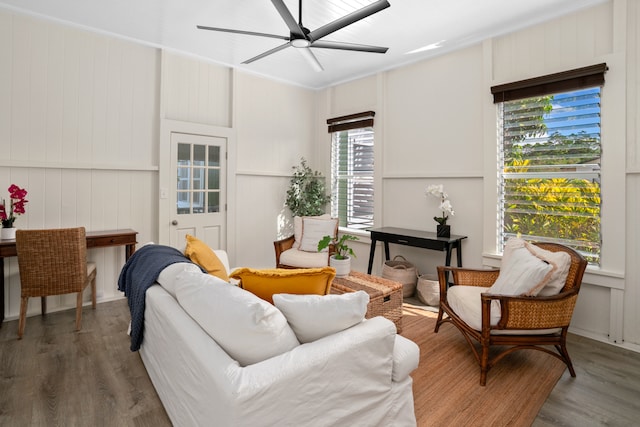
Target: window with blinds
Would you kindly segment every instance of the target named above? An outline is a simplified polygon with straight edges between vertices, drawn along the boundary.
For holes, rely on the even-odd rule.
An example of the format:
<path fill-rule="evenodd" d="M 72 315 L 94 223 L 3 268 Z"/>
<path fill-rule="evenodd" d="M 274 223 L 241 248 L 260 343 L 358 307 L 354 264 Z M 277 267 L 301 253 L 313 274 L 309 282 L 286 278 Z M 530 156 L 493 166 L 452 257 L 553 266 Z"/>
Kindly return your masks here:
<path fill-rule="evenodd" d="M 374 224 L 374 148 L 373 111 L 327 120 L 332 137 L 331 160 L 331 213 L 333 217 L 339 218 L 339 226 L 355 230 L 360 230 L 371 228 Z"/>
<path fill-rule="evenodd" d="M 600 185 L 601 181 L 600 166 L 601 155 L 600 110 L 601 89 L 600 85 L 574 90 L 506 101 L 498 103 L 499 119 L 499 133 L 498 164 L 499 176 L 498 239 L 501 250 L 507 239 L 517 235 L 536 241 L 557 242 L 573 248 L 583 254 L 591 264 L 599 265 L 601 244 L 600 217 L 601 196 Z"/>

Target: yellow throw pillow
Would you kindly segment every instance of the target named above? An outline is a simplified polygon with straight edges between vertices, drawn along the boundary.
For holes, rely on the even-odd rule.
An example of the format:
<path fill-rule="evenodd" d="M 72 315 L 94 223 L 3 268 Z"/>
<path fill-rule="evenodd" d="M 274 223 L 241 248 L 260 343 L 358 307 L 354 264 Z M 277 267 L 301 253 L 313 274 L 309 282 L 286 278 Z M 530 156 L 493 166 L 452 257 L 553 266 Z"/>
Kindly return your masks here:
<path fill-rule="evenodd" d="M 207 271 L 211 275 L 218 277 L 227 282 L 229 281 L 229 277 L 223 264 L 210 247 L 200 240 L 193 236 L 186 234 L 186 242 L 185 255 L 192 261 Z"/>
<path fill-rule="evenodd" d="M 269 302 L 273 303 L 272 295 L 281 293 L 292 294 L 307 294 L 326 295 L 330 293 L 331 285 L 335 275 L 335 269 L 330 267 L 324 267 L 320 268 L 292 269 L 266 269 L 262 270 L 247 268 L 242 268 L 234 270 L 229 277 L 240 280 L 240 286 L 244 289 Z"/>

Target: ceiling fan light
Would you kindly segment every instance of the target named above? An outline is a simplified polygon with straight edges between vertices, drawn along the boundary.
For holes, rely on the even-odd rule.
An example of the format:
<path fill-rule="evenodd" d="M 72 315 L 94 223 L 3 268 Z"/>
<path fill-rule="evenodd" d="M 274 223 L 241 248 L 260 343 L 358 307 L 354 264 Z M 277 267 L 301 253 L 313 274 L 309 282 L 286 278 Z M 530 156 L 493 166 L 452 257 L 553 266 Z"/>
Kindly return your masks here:
<path fill-rule="evenodd" d="M 299 38 L 300 39 L 294 39 L 290 41 L 291 46 L 298 48 L 305 48 L 309 47 L 311 43 L 308 40 Z"/>

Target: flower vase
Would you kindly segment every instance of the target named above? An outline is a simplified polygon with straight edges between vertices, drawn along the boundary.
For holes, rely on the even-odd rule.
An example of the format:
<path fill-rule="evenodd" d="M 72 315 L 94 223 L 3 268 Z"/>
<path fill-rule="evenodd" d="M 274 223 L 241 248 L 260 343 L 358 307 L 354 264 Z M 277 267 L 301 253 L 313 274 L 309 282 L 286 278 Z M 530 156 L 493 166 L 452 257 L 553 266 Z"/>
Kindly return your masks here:
<path fill-rule="evenodd" d="M 437 237 L 450 237 L 450 225 L 444 225 L 438 224 L 437 227 Z"/>
<path fill-rule="evenodd" d="M 0 229 L 0 238 L 3 240 L 15 239 L 17 229 L 13 227 L 4 227 Z"/>

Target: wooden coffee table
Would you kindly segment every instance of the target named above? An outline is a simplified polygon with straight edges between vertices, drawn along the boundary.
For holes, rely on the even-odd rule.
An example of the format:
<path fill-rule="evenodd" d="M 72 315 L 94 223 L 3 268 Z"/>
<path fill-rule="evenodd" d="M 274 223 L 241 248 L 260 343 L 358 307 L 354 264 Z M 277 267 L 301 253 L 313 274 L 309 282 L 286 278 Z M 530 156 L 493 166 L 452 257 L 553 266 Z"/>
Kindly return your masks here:
<path fill-rule="evenodd" d="M 399 334 L 402 330 L 402 306 L 403 300 L 401 283 L 368 274 L 352 271 L 349 276 L 343 277 L 336 277 L 333 281 L 331 289 L 331 294 L 340 294 L 362 290 L 369 294 L 370 300 L 365 317 L 368 319 L 377 316 L 382 316 L 394 322 Z"/>

